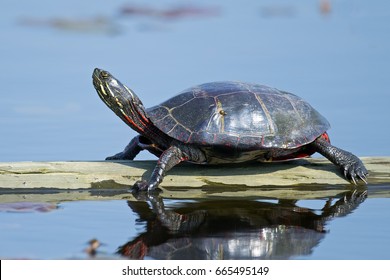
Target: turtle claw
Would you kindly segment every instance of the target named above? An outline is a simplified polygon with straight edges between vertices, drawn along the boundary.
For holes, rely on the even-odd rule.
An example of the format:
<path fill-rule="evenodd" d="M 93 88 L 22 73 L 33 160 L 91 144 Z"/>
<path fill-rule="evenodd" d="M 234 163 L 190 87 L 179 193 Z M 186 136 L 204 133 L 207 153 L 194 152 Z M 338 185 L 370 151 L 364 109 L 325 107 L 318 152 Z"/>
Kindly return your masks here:
<path fill-rule="evenodd" d="M 355 180 L 356 175 L 354 173 L 353 177 L 351 174 L 351 178 L 352 180 L 354 185 L 357 185 L 356 178 Z"/>
<path fill-rule="evenodd" d="M 368 172 L 361 161 L 359 160 L 354 162 L 353 162 L 344 166 L 344 176 L 351 181 L 354 185 L 358 185 L 358 181 L 360 180 L 367 184 L 367 180 Z"/>
<path fill-rule="evenodd" d="M 361 173 L 363 174 L 358 174 L 358 176 L 360 179 L 361 180 L 366 184 L 368 184 L 367 181 L 368 172 L 367 174 Z"/>

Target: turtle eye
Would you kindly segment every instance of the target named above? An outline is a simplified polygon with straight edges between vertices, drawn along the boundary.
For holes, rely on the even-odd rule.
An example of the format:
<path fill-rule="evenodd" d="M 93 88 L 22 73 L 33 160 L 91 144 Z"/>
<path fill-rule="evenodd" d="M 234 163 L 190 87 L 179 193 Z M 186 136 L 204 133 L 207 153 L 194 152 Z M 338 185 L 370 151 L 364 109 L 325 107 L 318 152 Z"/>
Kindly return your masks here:
<path fill-rule="evenodd" d="M 101 77 L 104 78 L 108 78 L 109 77 L 109 73 L 106 71 L 102 71 L 101 73 Z"/>

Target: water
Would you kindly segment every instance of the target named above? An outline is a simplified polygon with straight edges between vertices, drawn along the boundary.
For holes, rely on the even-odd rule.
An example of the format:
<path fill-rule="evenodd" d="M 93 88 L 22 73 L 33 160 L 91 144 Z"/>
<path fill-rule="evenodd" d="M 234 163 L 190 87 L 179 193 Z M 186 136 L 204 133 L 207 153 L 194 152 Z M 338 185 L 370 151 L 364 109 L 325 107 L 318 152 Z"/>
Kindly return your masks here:
<path fill-rule="evenodd" d="M 330 200 L 324 199 L 293 201 L 282 201 L 259 199 L 239 199 L 179 200 L 155 198 L 148 200 L 119 200 L 105 201 L 63 202 L 56 205 L 57 209 L 46 212 L 33 211 L 20 213 L 8 204 L 7 212 L 0 213 L 0 238 L 1 257 L 10 258 L 69 259 L 90 257 L 85 252 L 88 241 L 95 238 L 104 244 L 97 251 L 96 258 L 167 259 L 389 259 L 390 253 L 385 249 L 390 230 L 386 223 L 386 212 L 389 208 L 388 198 L 378 198 L 366 199 L 362 193 L 344 192 Z M 328 201 L 329 206 L 324 208 Z"/>
<path fill-rule="evenodd" d="M 390 9 L 388 1 L 331 1 L 331 12 L 320 11 L 320 1 L 301 1 L 295 4 L 288 1 L 194 1 L 190 12 L 185 13 L 179 2 L 166 0 L 145 5 L 143 1 L 52 1 L 5 1 L 0 12 L 1 60 L 0 161 L 100 160 L 121 150 L 135 133 L 127 127 L 101 102 L 92 86 L 91 76 L 93 68 L 98 67 L 108 70 L 134 90 L 148 107 L 163 101 L 185 88 L 199 83 L 222 80 L 239 80 L 264 84 L 296 93 L 308 101 L 330 121 L 332 128 L 329 132 L 332 142 L 361 156 L 389 156 L 390 133 L 386 126 L 390 119 L 388 96 L 389 81 L 388 77 L 389 53 Z M 135 223 L 136 214 L 129 210 L 125 201 L 94 202 L 61 202 L 57 210 L 45 213 L 0 213 L 0 256 L 20 258 L 67 258 L 85 256 L 80 251 L 88 240 L 94 237 L 108 244 L 101 249 L 111 254 L 120 246 L 142 234 L 143 227 Z M 382 221 L 388 219 L 389 201 L 385 197 L 370 199 L 370 195 L 354 212 L 343 218 L 336 218 L 328 222 L 329 233 L 324 234 L 310 253 L 291 258 L 389 258 L 384 246 L 390 228 Z M 136 15 L 119 15 L 126 5 L 136 9 Z M 141 153 L 139 159 L 155 159 L 147 153 Z M 177 7 L 182 13 L 172 13 Z"/>

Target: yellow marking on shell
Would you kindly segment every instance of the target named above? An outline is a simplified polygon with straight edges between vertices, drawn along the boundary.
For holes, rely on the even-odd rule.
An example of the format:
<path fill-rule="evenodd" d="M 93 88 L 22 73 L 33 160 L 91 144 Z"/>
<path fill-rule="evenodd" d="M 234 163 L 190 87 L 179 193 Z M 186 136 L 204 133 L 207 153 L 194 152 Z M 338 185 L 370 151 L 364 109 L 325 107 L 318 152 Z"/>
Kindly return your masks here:
<path fill-rule="evenodd" d="M 222 108 L 222 104 L 218 99 L 217 102 L 217 110 L 219 114 L 220 118 L 220 132 L 223 133 L 224 133 L 225 125 L 224 121 L 224 117 L 226 114 L 226 113 Z"/>
<path fill-rule="evenodd" d="M 270 114 L 266 106 L 261 98 L 261 97 L 256 94 L 254 94 L 256 98 L 263 110 L 267 119 L 269 126 L 270 135 L 275 133 L 274 123 Z"/>

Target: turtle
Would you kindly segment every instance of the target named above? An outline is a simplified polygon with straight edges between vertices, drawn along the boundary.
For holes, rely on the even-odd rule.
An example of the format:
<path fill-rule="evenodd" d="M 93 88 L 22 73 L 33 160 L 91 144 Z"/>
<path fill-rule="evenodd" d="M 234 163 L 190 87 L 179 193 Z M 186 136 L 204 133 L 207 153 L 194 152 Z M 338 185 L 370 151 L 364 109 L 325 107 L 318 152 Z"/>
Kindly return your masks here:
<path fill-rule="evenodd" d="M 368 172 L 361 160 L 352 153 L 331 145 L 327 131 L 330 127 L 329 122 L 307 102 L 294 94 L 263 85 L 235 81 L 213 82 L 206 83 L 189 88 L 159 105 L 146 109 L 140 99 L 133 91 L 107 71 L 96 68 L 93 72 L 93 84 L 99 96 L 108 107 L 128 125 L 138 133 L 121 152 L 106 158 L 106 160 L 133 160 L 141 150 L 147 150 L 159 158 L 149 180 L 136 181 L 132 190 L 149 192 L 157 189 L 167 171 L 182 162 L 190 162 L 200 164 L 220 164 L 256 161 L 264 162 L 297 159 L 309 156 L 316 152 L 320 153 L 343 171 L 345 178 L 355 185 L 361 182 L 367 183 Z"/>

